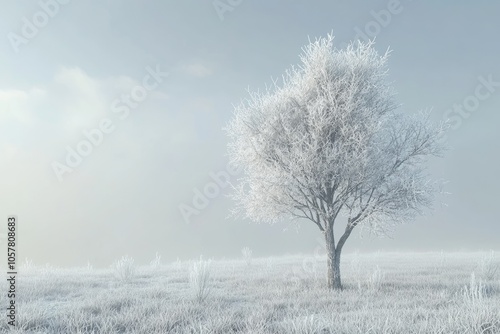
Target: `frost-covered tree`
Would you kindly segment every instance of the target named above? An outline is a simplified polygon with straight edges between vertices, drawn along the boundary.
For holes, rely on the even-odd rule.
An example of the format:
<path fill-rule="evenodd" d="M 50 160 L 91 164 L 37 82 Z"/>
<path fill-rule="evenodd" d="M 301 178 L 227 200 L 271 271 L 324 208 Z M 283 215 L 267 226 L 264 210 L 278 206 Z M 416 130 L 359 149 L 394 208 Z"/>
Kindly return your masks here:
<path fill-rule="evenodd" d="M 300 67 L 286 71 L 281 88 L 275 83 L 263 93 L 250 93 L 250 98 L 235 108 L 234 117 L 226 127 L 230 140 L 228 147 L 230 159 L 236 165 L 242 167 L 244 174 L 235 187 L 236 211 L 255 221 L 272 223 L 285 218 L 305 218 L 315 223 L 326 239 L 328 274 L 328 288 L 341 290 L 340 261 L 342 248 L 355 227 L 360 226 L 377 233 L 387 233 L 394 225 L 407 221 L 432 204 L 434 195 L 439 188 L 439 183 L 428 178 L 425 164 L 428 157 L 441 155 L 443 148 L 440 140 L 445 124 L 432 124 L 425 113 L 409 116 L 397 111 L 393 88 L 386 82 L 388 53 L 379 56 L 371 42 L 356 42 L 341 50 L 333 48 L 333 35 L 312 42 L 303 49 Z"/>

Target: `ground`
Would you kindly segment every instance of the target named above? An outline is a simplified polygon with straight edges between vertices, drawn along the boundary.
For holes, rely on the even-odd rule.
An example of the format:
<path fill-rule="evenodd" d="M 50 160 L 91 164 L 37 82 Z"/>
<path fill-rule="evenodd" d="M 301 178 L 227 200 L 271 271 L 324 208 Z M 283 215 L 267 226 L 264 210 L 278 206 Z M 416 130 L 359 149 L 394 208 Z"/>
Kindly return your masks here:
<path fill-rule="evenodd" d="M 495 271 L 500 262 L 497 254 L 485 252 L 467 253 L 377 253 L 367 254 L 353 253 L 343 255 L 341 266 L 344 291 L 336 292 L 326 290 L 326 257 L 319 255 L 304 255 L 249 259 L 177 262 L 155 267 L 143 266 L 128 274 L 126 263 L 114 269 L 77 268 L 68 270 L 45 267 L 25 267 L 20 270 L 16 300 L 18 307 L 18 333 L 254 333 L 458 333 L 500 333 L 500 270 Z M 7 295 L 2 293 L 0 299 L 3 309 L 7 304 Z M 0 331 L 5 332 L 9 326 L 2 320 Z M 0 286 L 5 292 L 7 288 L 5 279 Z"/>

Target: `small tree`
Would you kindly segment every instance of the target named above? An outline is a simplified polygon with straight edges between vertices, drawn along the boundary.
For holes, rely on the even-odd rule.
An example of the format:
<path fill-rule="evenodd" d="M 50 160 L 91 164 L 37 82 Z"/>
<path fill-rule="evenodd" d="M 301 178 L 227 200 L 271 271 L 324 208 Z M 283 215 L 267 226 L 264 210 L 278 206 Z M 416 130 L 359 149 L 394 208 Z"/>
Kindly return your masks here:
<path fill-rule="evenodd" d="M 393 89 L 386 82 L 388 51 L 380 57 L 373 47 L 373 43 L 352 43 L 344 50 L 333 49 L 333 35 L 308 44 L 301 56 L 302 65 L 286 72 L 282 88 L 274 82 L 274 91 L 267 89 L 265 93 L 250 93 L 250 99 L 235 108 L 234 117 L 226 127 L 230 140 L 228 147 L 231 162 L 244 169 L 244 175 L 235 189 L 236 211 L 255 221 L 275 222 L 284 218 L 305 218 L 315 223 L 325 237 L 328 257 L 328 288 L 341 289 L 340 260 L 342 248 L 355 227 L 361 225 L 377 233 L 386 233 L 396 224 L 404 222 L 421 213 L 423 208 L 431 206 L 433 197 L 438 188 L 438 182 L 429 180 L 425 172 L 426 157 L 440 155 L 444 149 L 440 143 L 445 124 L 433 125 L 428 120 L 428 115 L 407 116 L 397 112 Z M 338 240 L 334 228 L 342 220 L 346 225 Z"/>

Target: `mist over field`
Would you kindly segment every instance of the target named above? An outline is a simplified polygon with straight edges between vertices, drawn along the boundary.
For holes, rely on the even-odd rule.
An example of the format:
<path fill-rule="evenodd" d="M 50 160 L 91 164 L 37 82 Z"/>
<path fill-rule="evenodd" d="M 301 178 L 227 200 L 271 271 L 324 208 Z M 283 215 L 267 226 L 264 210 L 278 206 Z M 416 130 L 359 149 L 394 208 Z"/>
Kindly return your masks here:
<path fill-rule="evenodd" d="M 345 256 L 342 264 L 345 269 L 346 287 L 344 291 L 333 293 L 326 291 L 323 277 L 326 273 L 322 256 L 291 256 L 211 261 L 207 259 L 200 259 L 136 266 L 129 257 L 118 261 L 113 269 L 97 270 L 90 267 L 63 269 L 25 266 L 20 287 L 20 333 L 250 333 L 254 334 L 279 333 L 498 333 L 500 329 L 500 280 L 489 275 L 500 265 L 499 255 L 485 252 L 451 253 L 353 253 Z"/>
<path fill-rule="evenodd" d="M 500 230 L 498 204 L 500 76 L 498 35 L 500 5 L 483 0 L 474 2 L 390 0 L 306 2 L 225 0 L 187 1 L 99 1 L 41 0 L 27 3 L 5 2 L 0 14 L 0 138 L 0 268 L 6 278 L 1 281 L 0 303 L 6 311 L 0 329 L 25 333 L 500 333 Z"/>

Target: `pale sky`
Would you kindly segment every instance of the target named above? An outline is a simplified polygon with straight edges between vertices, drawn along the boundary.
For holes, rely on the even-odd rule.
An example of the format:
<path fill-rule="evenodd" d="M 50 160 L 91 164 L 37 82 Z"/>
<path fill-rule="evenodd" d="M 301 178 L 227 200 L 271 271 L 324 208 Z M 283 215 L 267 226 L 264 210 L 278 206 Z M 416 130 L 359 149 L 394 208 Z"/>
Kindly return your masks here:
<path fill-rule="evenodd" d="M 500 4 L 487 1 L 312 1 L 192 1 L 44 0 L 22 3 L 14 0 L 3 3 L 0 20 L 0 173 L 0 233 L 6 233 L 7 215 L 16 214 L 19 219 L 19 257 L 33 259 L 33 263 L 60 266 L 82 266 L 89 261 L 96 267 L 106 267 L 125 254 L 133 257 L 139 265 L 151 262 L 157 250 L 165 261 L 203 257 L 240 257 L 242 247 L 249 246 L 256 257 L 289 253 L 312 253 L 322 235 L 314 224 L 305 220 L 299 233 L 285 225 L 256 224 L 227 218 L 233 203 L 227 196 L 230 187 L 212 189 L 218 194 L 186 221 L 179 208 L 192 206 L 197 194 L 213 181 L 209 173 L 225 172 L 227 138 L 222 129 L 232 116 L 233 107 L 249 96 L 247 90 L 263 89 L 298 61 L 302 46 L 333 31 L 337 47 L 355 38 L 376 37 L 376 49 L 382 53 L 390 46 L 389 72 L 404 112 L 413 113 L 429 108 L 435 121 L 450 117 L 455 125 L 447 139 L 453 148 L 445 158 L 432 163 L 433 177 L 447 179 L 445 206 L 436 203 L 435 211 L 395 230 L 393 239 L 361 238 L 354 232 L 344 248 L 344 252 L 386 250 L 419 251 L 499 249 L 500 229 L 498 214 L 500 114 L 499 16 Z M 69 170 L 67 160 L 68 152 L 79 149 L 87 154 Z M 85 133 L 96 143 L 90 145 Z"/>

